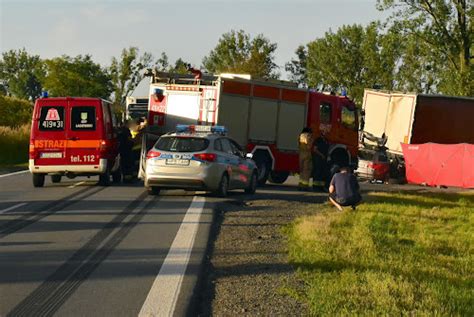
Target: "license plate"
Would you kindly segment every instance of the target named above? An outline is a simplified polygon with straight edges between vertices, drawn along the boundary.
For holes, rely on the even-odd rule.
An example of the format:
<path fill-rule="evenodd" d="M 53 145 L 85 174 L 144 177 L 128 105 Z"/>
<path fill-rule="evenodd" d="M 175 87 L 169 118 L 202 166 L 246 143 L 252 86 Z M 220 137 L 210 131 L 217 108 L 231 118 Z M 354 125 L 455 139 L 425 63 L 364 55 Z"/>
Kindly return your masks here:
<path fill-rule="evenodd" d="M 189 162 L 191 161 L 184 159 L 167 159 L 166 162 L 167 165 L 176 165 L 185 166 L 189 165 Z"/>
<path fill-rule="evenodd" d="M 60 152 L 44 152 L 40 154 L 40 158 L 62 158 L 62 153 Z"/>

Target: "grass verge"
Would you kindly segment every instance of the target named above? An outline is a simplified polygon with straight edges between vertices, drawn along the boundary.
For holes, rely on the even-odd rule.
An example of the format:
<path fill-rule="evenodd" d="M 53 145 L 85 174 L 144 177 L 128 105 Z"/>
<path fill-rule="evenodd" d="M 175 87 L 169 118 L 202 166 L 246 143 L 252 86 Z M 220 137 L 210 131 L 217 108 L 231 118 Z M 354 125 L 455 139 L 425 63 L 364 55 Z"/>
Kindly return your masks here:
<path fill-rule="evenodd" d="M 289 260 L 298 270 L 298 275 L 306 283 L 303 291 L 296 291 L 292 294 L 308 305 L 311 315 L 451 315 L 474 316 L 474 202 L 472 193 L 457 194 L 369 193 L 365 202 L 355 211 L 335 212 L 333 208 L 324 207 L 321 213 L 299 218 L 287 227 Z"/>
<path fill-rule="evenodd" d="M 30 133 L 30 129 L 29 125 L 24 125 L 20 127 L 15 128 L 0 126 L 0 166 L 4 167 L 17 165 L 20 164 L 25 164 L 28 160 L 29 137 Z"/>

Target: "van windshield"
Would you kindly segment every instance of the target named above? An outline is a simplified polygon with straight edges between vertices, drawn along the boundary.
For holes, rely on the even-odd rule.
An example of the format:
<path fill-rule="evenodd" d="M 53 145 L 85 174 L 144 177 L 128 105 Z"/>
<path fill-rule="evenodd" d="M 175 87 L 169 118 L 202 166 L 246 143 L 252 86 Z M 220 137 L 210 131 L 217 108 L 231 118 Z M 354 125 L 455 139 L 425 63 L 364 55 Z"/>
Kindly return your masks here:
<path fill-rule="evenodd" d="M 96 126 L 96 107 L 92 106 L 77 106 L 72 108 L 71 115 L 71 129 L 76 131 L 81 130 L 79 131 L 86 130 L 95 130 Z"/>
<path fill-rule="evenodd" d="M 209 144 L 209 140 L 204 138 L 186 137 L 162 137 L 156 142 L 155 149 L 163 151 L 176 152 L 197 152 L 205 150 Z"/>
<path fill-rule="evenodd" d="M 39 125 L 39 131 L 64 131 L 64 106 L 41 106 Z"/>

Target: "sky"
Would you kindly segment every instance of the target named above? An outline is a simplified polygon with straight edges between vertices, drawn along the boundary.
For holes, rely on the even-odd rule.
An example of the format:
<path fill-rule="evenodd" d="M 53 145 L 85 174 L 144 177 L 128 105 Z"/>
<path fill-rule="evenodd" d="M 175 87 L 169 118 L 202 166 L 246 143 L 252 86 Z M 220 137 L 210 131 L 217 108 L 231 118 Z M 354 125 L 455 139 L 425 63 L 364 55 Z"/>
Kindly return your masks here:
<path fill-rule="evenodd" d="M 197 67 L 201 66 L 202 60 L 216 45 L 221 35 L 233 29 L 238 30 L 242 29 L 253 36 L 261 33 L 278 46 L 274 57 L 284 79 L 284 64 L 292 59 L 297 46 L 323 36 L 330 29 L 335 31 L 341 26 L 355 23 L 365 25 L 374 20 L 384 20 L 389 14 L 376 10 L 376 0 L 173 0 L 12 0 L 0 0 L 0 51 L 4 52 L 13 49 L 25 48 L 30 54 L 37 54 L 44 58 L 50 58 L 63 55 L 75 56 L 81 54 L 90 54 L 95 61 L 105 66 L 109 65 L 113 56 L 119 57 L 123 48 L 137 46 L 141 52 L 151 52 L 157 59 L 164 50 L 172 63 L 179 57 Z"/>

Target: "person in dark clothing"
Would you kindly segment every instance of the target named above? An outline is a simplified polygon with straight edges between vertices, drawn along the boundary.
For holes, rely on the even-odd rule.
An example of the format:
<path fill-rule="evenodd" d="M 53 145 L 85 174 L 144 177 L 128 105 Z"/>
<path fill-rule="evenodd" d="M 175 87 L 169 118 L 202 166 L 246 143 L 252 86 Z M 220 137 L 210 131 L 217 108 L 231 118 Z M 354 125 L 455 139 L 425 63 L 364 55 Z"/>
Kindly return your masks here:
<path fill-rule="evenodd" d="M 360 187 L 359 186 L 357 179 L 354 174 L 353 175 L 348 167 L 342 167 L 339 172 L 334 175 L 330 183 L 329 190 L 329 200 L 342 212 L 342 206 L 351 206 L 354 211 L 357 204 L 359 204 L 362 198 L 359 192 Z"/>
<path fill-rule="evenodd" d="M 323 132 L 321 132 L 320 136 L 316 139 L 314 143 L 315 147 L 313 155 L 313 190 L 323 189 L 327 180 L 328 176 L 327 165 L 327 157 L 329 149 L 329 144 Z"/>
<path fill-rule="evenodd" d="M 121 160 L 121 169 L 124 176 L 124 180 L 128 180 L 132 174 L 133 163 L 132 154 L 132 148 L 133 144 L 132 137 L 128 124 L 125 124 L 120 127 L 118 131 L 119 149 Z"/>

